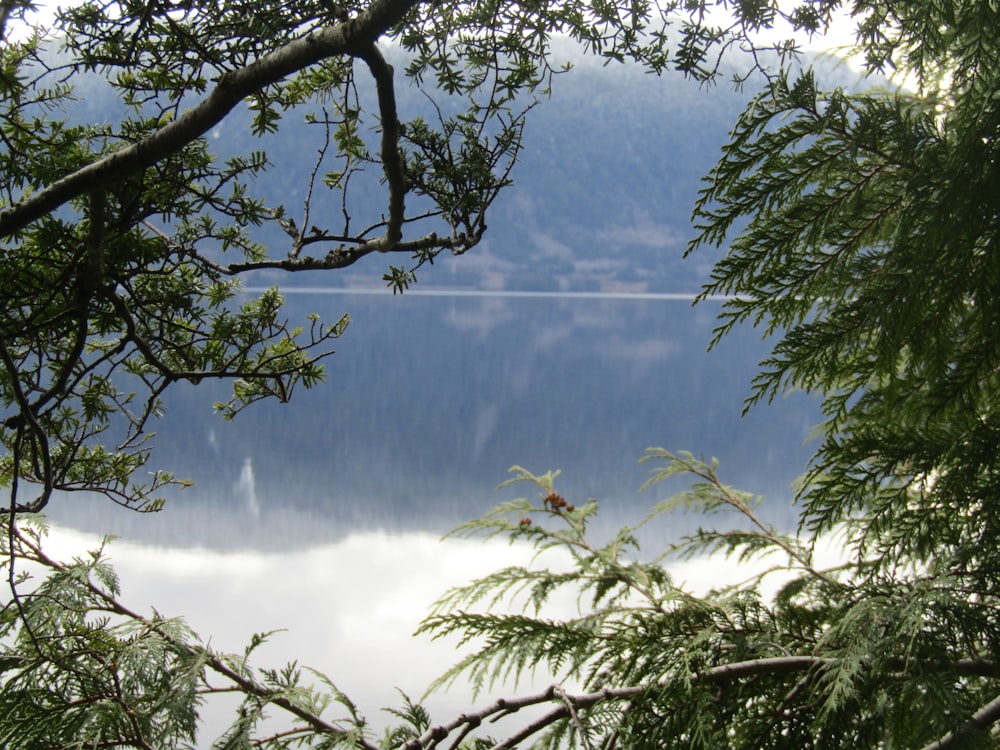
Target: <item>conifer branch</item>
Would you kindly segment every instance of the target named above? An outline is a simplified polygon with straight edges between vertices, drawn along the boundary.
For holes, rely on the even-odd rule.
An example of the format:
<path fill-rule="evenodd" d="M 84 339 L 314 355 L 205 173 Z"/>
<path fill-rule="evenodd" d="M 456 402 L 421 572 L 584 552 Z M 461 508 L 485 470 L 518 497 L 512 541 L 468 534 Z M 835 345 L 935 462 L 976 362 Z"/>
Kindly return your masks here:
<path fill-rule="evenodd" d="M 313 731 L 322 735 L 347 736 L 346 731 L 286 697 L 276 690 L 268 688 L 251 678 L 248 672 L 238 671 L 225 660 L 209 649 L 178 639 L 158 622 L 145 617 L 125 605 L 115 596 L 87 576 L 81 583 L 87 592 L 100 603 L 99 609 L 122 617 L 156 634 L 166 642 L 183 654 L 196 657 L 211 670 L 232 683 L 238 692 L 246 696 L 259 698 L 282 709 L 307 724 Z M 66 575 L 70 573 L 67 567 L 44 552 L 40 544 L 34 542 L 8 521 L 11 531 L 21 549 L 19 557 L 27 557 L 48 569 Z M 377 746 L 359 735 L 355 741 L 359 750 L 379 750 Z"/>
<path fill-rule="evenodd" d="M 969 732 L 981 732 L 989 729 L 1000 721 L 1000 696 L 983 706 L 970 717 L 962 727 L 946 734 L 925 746 L 922 750 L 945 750 L 949 748 L 960 748 L 965 746 Z"/>

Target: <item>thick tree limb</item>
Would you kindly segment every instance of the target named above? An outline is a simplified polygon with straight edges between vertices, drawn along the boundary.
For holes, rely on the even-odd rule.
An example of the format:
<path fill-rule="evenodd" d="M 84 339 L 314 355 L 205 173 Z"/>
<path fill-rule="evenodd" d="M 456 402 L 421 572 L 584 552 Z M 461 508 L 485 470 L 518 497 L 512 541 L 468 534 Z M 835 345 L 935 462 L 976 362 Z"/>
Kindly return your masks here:
<path fill-rule="evenodd" d="M 406 189 L 398 143 L 399 137 L 399 126 L 393 82 L 393 71 L 373 42 L 358 55 L 366 62 L 375 80 L 381 123 L 381 155 L 384 172 L 389 190 L 389 218 L 384 236 L 376 241 L 376 248 L 383 253 L 392 250 L 402 237 L 402 226 L 404 219 Z"/>
<path fill-rule="evenodd" d="M 418 4 L 419 0 L 373 0 L 370 6 L 356 18 L 333 26 L 321 28 L 287 44 L 241 69 L 226 73 L 219 77 L 215 87 L 201 103 L 148 137 L 132 145 L 69 174 L 0 213 L 0 238 L 9 238 L 35 221 L 85 193 L 108 186 L 155 164 L 203 135 L 225 118 L 245 97 L 323 59 L 342 54 L 352 54 L 370 60 L 373 43 Z"/>
<path fill-rule="evenodd" d="M 956 730 L 946 734 L 926 746 L 923 750 L 942 750 L 946 748 L 955 748 L 964 746 L 970 732 L 986 730 L 1000 720 L 1000 696 L 983 706 L 971 716 L 963 726 Z"/>
<path fill-rule="evenodd" d="M 649 686 L 628 686 L 579 695 L 567 694 L 559 685 L 552 685 L 543 692 L 511 699 L 499 699 L 480 711 L 461 715 L 449 723 L 432 727 L 422 736 L 404 745 L 403 750 L 423 750 L 434 746 L 455 731 L 460 731 L 460 740 L 485 721 L 498 718 L 526 707 L 560 700 L 560 705 L 521 728 L 518 732 L 494 746 L 495 750 L 513 748 L 553 723 L 572 716 L 575 711 L 589 708 L 601 702 L 611 700 L 630 700 L 649 690 Z M 830 657 L 804 655 L 755 659 L 718 666 L 691 676 L 691 683 L 714 684 L 761 675 L 788 675 L 826 666 L 836 661 Z M 969 676 L 994 677 L 998 672 L 996 664 L 980 659 L 961 659 L 950 665 L 958 673 Z M 985 728 L 1000 720 L 1000 697 L 985 706 L 970 719 L 969 727 Z M 933 750 L 955 746 L 956 738 L 949 734 L 923 750 Z"/>
<path fill-rule="evenodd" d="M 6 37 L 6 27 L 10 17 L 17 4 L 13 0 L 5 0 L 0 3 L 0 41 Z"/>

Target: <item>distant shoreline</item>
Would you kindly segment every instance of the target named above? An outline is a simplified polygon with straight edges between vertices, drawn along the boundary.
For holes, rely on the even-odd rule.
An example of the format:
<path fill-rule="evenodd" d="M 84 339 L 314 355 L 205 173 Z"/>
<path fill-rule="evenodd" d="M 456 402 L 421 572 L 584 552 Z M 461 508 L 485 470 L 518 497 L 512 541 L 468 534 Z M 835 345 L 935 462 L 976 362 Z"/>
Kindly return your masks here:
<path fill-rule="evenodd" d="M 698 297 L 698 293 L 690 292 L 663 293 L 651 292 L 601 292 L 567 291 L 489 290 L 476 290 L 436 288 L 409 289 L 402 296 L 450 297 L 562 299 L 580 299 L 641 301 L 645 300 L 658 301 L 693 301 Z M 393 296 L 394 292 L 389 288 L 365 287 L 278 286 L 282 294 L 315 294 Z M 703 301 L 727 301 L 734 298 L 726 295 L 708 295 Z M 271 287 L 255 286 L 246 286 L 245 291 L 249 293 L 260 293 Z"/>

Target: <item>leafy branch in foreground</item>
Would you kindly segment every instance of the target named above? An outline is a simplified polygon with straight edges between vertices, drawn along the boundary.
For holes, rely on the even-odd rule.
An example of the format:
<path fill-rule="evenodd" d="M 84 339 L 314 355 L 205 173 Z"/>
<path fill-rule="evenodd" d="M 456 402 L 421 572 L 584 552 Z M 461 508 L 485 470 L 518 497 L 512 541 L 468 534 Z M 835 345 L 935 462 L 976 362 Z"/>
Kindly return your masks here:
<path fill-rule="evenodd" d="M 642 683 L 648 668 L 637 664 L 630 675 L 637 682 L 586 694 L 554 685 L 541 693 L 498 701 L 443 725 L 433 725 L 423 708 L 404 697 L 404 707 L 389 712 L 402 723 L 376 742 L 359 710 L 324 677 L 293 665 L 254 673 L 248 661 L 268 635 L 255 636 L 243 655 L 219 654 L 203 644 L 182 622 L 159 615 L 143 616 L 123 604 L 117 578 L 105 559 L 104 547 L 66 563 L 51 558 L 42 548 L 44 528 L 38 519 L 21 514 L 17 526 L 7 526 L 3 552 L 12 588 L 19 595 L 3 609 L 0 690 L 0 737 L 8 748 L 99 746 L 162 747 L 195 746 L 201 717 L 216 696 L 241 695 L 231 727 L 214 746 L 309 747 L 432 747 L 454 732 L 454 744 L 470 739 L 481 723 L 532 705 L 553 704 L 553 709 L 500 744 L 507 747 L 551 727 L 567 724 L 581 736 L 588 736 L 583 723 L 617 712 L 649 691 Z M 599 633 L 618 631 L 636 618 L 667 617 L 676 600 L 691 605 L 695 600 L 673 585 L 660 566 L 625 561 L 623 553 L 637 548 L 632 529 L 624 529 L 609 546 L 592 548 L 585 535 L 588 520 L 597 512 L 593 500 L 577 510 L 554 491 L 552 473 L 538 478 L 519 468 L 513 481 L 532 481 L 546 490 L 538 505 L 519 500 L 501 506 L 481 521 L 468 524 L 455 533 L 473 533 L 474 529 L 532 539 L 540 550 L 570 550 L 577 570 L 560 574 L 514 568 L 447 595 L 421 629 L 441 635 L 467 630 L 466 637 L 480 636 L 489 617 L 470 616 L 456 609 L 492 591 L 491 609 L 501 605 L 511 586 L 528 587 L 535 615 L 544 608 L 551 594 L 568 585 L 586 594 L 594 613 L 565 623 L 515 615 L 502 618 L 503 629 L 518 628 L 502 657 L 510 661 L 503 678 L 515 677 L 540 660 L 525 661 L 531 652 L 516 645 L 522 638 L 550 663 L 564 660 L 555 652 L 573 629 L 571 669 L 579 675 L 586 661 L 596 662 L 611 654 Z M 763 661 L 757 666 L 735 664 L 691 678 L 711 684 L 728 675 L 796 671 L 818 662 L 783 658 Z M 334 720 L 325 717 L 334 703 L 347 709 L 346 717 Z M 510 513 L 541 517 L 540 523 L 509 520 Z M 566 527 L 545 530 L 545 519 L 557 520 Z M 600 664 L 605 674 L 621 665 Z M 551 638 L 538 640 L 548 630 Z"/>
<path fill-rule="evenodd" d="M 508 568 L 447 593 L 419 629 L 436 637 L 455 636 L 474 649 L 435 683 L 437 688 L 467 674 L 476 690 L 489 689 L 540 672 L 558 679 L 555 686 L 522 702 L 509 700 L 430 732 L 470 732 L 476 722 L 531 704 L 552 703 L 552 709 L 497 746 L 506 748 L 529 738 L 539 746 L 735 748 L 878 747 L 890 738 L 901 747 L 992 747 L 989 725 L 997 719 L 993 688 L 998 672 L 985 627 L 998 603 L 994 597 L 970 596 L 962 576 L 903 568 L 873 577 L 874 563 L 849 546 L 832 569 L 817 568 L 808 544 L 760 523 L 748 496 L 721 483 L 712 464 L 655 448 L 645 458 L 660 462 L 647 487 L 679 473 L 695 475 L 694 487 L 657 505 L 639 527 L 623 529 L 604 545 L 592 545 L 587 532 L 597 506 L 592 500 L 577 509 L 555 492 L 552 474 L 536 476 L 516 466 L 514 480 L 537 485 L 540 500 L 515 499 L 457 530 L 462 534 L 502 535 L 534 545 L 541 561 L 558 549 L 553 568 Z M 703 529 L 669 547 L 665 555 L 652 562 L 642 561 L 635 532 L 661 514 L 685 508 L 732 514 L 740 531 Z M 703 561 L 714 584 L 708 594 L 696 594 L 673 580 L 667 560 L 677 554 Z M 761 569 L 739 584 L 725 573 L 719 551 L 744 563 L 760 561 Z M 567 590 L 577 602 L 576 614 L 565 617 L 554 599 Z M 968 639 L 975 631 L 984 633 L 977 643 Z M 766 586 L 776 578 L 776 594 Z"/>
<path fill-rule="evenodd" d="M 251 673 L 244 658 L 214 654 L 174 621 L 141 616 L 118 602 L 116 581 L 99 554 L 66 565 L 46 557 L 24 511 L 42 509 L 56 489 L 93 489 L 139 506 L 170 476 L 156 472 L 150 489 L 132 482 L 146 458 L 145 427 L 163 390 L 177 380 L 223 377 L 235 383 L 231 414 L 260 397 L 288 398 L 290 386 L 318 382 L 321 359 L 346 322 L 300 329 L 282 319 L 277 292 L 244 301 L 236 277 L 249 270 L 335 268 L 370 253 L 408 251 L 417 267 L 441 251 L 470 249 L 518 151 L 521 110 L 552 80 L 549 39 L 565 33 L 608 60 L 635 59 L 656 72 L 672 66 L 710 79 L 714 52 L 772 25 L 784 13 L 773 3 L 739 3 L 733 26 L 713 28 L 704 3 L 419 3 L 414 1 L 251 3 L 83 3 L 61 12 L 65 60 L 47 55 L 45 33 L 12 41 L 6 27 L 24 21 L 25 2 L 0 3 L 0 234 L 4 307 L 0 319 L 0 437 L 6 448 L 0 479 L 9 488 L 4 556 L 12 596 L 0 620 L 0 734 L 9 747 L 149 747 L 193 744 L 201 702 L 230 689 L 241 696 L 241 710 L 220 746 L 375 746 L 354 706 L 334 689 L 306 686 L 297 668 Z M 895 68 L 917 80 L 916 92 L 823 90 L 812 71 L 771 70 L 767 88 L 742 115 L 695 208 L 692 249 L 725 247 L 704 294 L 726 296 L 719 336 L 746 320 L 778 339 L 755 382 L 751 404 L 796 387 L 818 393 L 826 411 L 823 442 L 801 486 L 801 536 L 783 534 L 760 521 L 754 499 L 721 483 L 712 464 L 658 450 L 653 484 L 673 474 L 693 473 L 695 486 L 653 514 L 681 506 L 734 515 L 735 527 L 703 529 L 667 549 L 718 570 L 712 551 L 763 564 L 765 571 L 697 595 L 672 581 L 666 557 L 643 561 L 635 528 L 597 545 L 590 535 L 596 503 L 576 507 L 554 489 L 554 476 L 515 470 L 515 479 L 538 486 L 539 500 L 516 500 L 459 532 L 506 536 L 557 556 L 558 568 L 510 568 L 448 593 L 420 631 L 459 638 L 473 650 L 440 683 L 467 673 L 479 690 L 544 669 L 558 680 L 553 688 L 436 725 L 407 699 L 382 746 L 482 745 L 481 724 L 526 705 L 552 705 L 499 743 L 589 747 L 780 748 L 997 748 L 1000 718 L 1000 463 L 1000 203 L 1000 9 L 994 1 L 886 2 L 858 0 L 856 49 L 869 71 Z M 298 225 L 285 208 L 253 193 L 269 159 L 258 151 L 221 159 L 201 136 L 249 98 L 254 134 L 272 133 L 285 113 L 318 101 L 329 105 L 301 216 L 316 216 L 317 179 L 335 192 L 340 228 Z M 412 55 L 407 77 L 465 101 L 461 116 L 399 123 L 380 42 L 398 43 Z M 118 123 L 75 123 L 58 114 L 80 76 L 95 70 L 110 80 L 128 114 Z M 344 192 L 365 189 L 362 168 L 373 166 L 384 210 L 354 225 Z M 841 2 L 802 3 L 786 16 L 798 29 L 821 29 Z M 274 221 L 291 240 L 286 257 L 271 257 L 251 229 Z M 835 568 L 818 566 L 813 550 L 834 533 L 843 550 Z M 294 717 L 292 726 L 261 737 L 261 717 L 273 709 Z M 679 47 L 668 51 L 669 11 L 686 12 Z M 357 81 L 370 82 L 376 105 L 363 112 Z M 411 265 L 386 274 L 398 288 L 412 281 Z M 553 605 L 563 592 L 578 602 L 569 617 Z M 348 715 L 338 723 L 320 715 L 338 701 Z M 35 500 L 20 499 L 24 480 L 41 485 Z M 22 562 L 48 574 L 29 583 Z M 324 173 L 330 143 L 338 165 Z"/>
<path fill-rule="evenodd" d="M 53 559 L 41 549 L 45 531 L 38 518 L 21 514 L 15 528 L 4 522 L 3 566 L 18 594 L 0 613 L 0 640 L 5 644 L 0 659 L 0 744 L 7 748 L 97 748 L 106 747 L 169 748 L 198 747 L 200 715 L 216 696 L 240 695 L 231 726 L 213 746 L 223 748 L 258 746 L 280 748 L 297 746 L 375 748 L 364 736 L 364 720 L 328 679 L 292 664 L 278 670 L 253 671 L 248 660 L 269 634 L 255 635 L 243 654 L 224 654 L 213 651 L 178 619 L 165 618 L 155 612 L 145 617 L 121 603 L 117 577 L 105 558 L 104 546 L 66 563 Z M 273 737 L 259 725 L 275 714 L 287 716 L 291 724 Z M 326 719 L 334 703 L 349 709 L 345 718 Z"/>
<path fill-rule="evenodd" d="M 577 507 L 557 492 L 554 473 L 536 475 L 516 466 L 511 481 L 537 487 L 537 498 L 511 500 L 453 532 L 527 542 L 539 553 L 529 567 L 510 567 L 445 593 L 417 632 L 458 641 L 468 653 L 430 687 L 433 691 L 467 677 L 476 692 L 514 689 L 519 681 L 541 675 L 556 681 L 541 691 L 495 700 L 444 722 L 434 722 L 424 708 L 403 696 L 401 708 L 387 709 L 396 724 L 378 737 L 357 707 L 326 678 L 293 663 L 277 669 L 252 669 L 250 659 L 268 635 L 256 635 L 242 655 L 220 654 L 205 645 L 180 621 L 127 608 L 102 548 L 65 564 L 42 550 L 43 531 L 34 518 L 21 514 L 16 527 L 6 526 L 4 564 L 16 595 L 0 616 L 0 738 L 7 747 L 193 747 L 205 744 L 198 734 L 201 719 L 218 697 L 237 695 L 240 703 L 215 747 L 341 747 L 345 748 L 536 747 L 834 748 L 898 746 L 905 747 L 993 747 L 992 725 L 1000 716 L 995 690 L 1000 668 L 989 646 L 1000 601 L 990 592 L 972 592 L 963 573 L 899 567 L 890 573 L 849 545 L 832 568 L 820 567 L 801 540 L 760 523 L 749 497 L 721 483 L 713 463 L 652 448 L 644 460 L 658 462 L 647 488 L 678 474 L 694 476 L 692 488 L 656 505 L 647 518 L 598 545 L 592 535 L 598 505 L 593 499 Z M 638 540 L 663 514 L 690 508 L 725 515 L 735 523 L 697 530 L 651 562 L 642 557 Z M 683 555 L 706 566 L 707 594 L 674 579 L 670 562 Z M 498 738 L 483 734 L 486 727 L 529 706 L 537 710 Z M 756 570 L 739 583 L 726 571 L 725 558 L 735 558 Z"/>

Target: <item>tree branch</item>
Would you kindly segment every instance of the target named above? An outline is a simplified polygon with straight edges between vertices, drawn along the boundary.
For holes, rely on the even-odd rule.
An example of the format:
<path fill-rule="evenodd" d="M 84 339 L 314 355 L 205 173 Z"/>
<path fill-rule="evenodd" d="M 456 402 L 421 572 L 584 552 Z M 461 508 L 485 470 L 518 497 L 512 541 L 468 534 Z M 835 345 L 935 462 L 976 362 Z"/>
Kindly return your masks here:
<path fill-rule="evenodd" d="M 947 748 L 963 746 L 967 740 L 969 733 L 986 730 L 1000 720 L 1000 695 L 998 697 L 986 704 L 977 711 L 960 727 L 954 731 L 946 734 L 926 746 L 922 750 L 940 750 Z"/>
<path fill-rule="evenodd" d="M 36 414 L 20 384 L 20 374 L 7 345 L 6 337 L 0 331 L 0 361 L 7 373 L 10 384 L 10 391 L 23 419 L 17 426 L 19 431 L 16 445 L 20 445 L 25 426 L 31 436 L 31 441 L 35 447 L 33 451 L 35 460 L 41 456 L 41 474 L 42 492 L 33 502 L 24 505 L 15 503 L 16 491 L 16 483 L 12 484 L 12 495 L 10 523 L 13 524 L 14 512 L 26 512 L 35 513 L 40 511 L 47 505 L 54 488 L 52 465 L 47 435 L 38 421 Z M 13 478 L 20 476 L 19 460 L 12 465 L 11 472 Z"/>
<path fill-rule="evenodd" d="M 449 723 L 432 727 L 422 736 L 405 744 L 401 750 L 426 750 L 456 731 L 461 731 L 463 737 L 487 720 L 513 713 L 523 708 L 559 700 L 560 705 L 521 728 L 518 732 L 494 746 L 494 750 L 516 747 L 527 739 L 555 722 L 568 717 L 573 718 L 579 732 L 583 732 L 579 722 L 573 715 L 576 710 L 590 708 L 603 701 L 632 699 L 649 690 L 649 686 L 628 686 L 579 695 L 567 694 L 560 686 L 554 685 L 540 693 L 511 699 L 499 699 L 480 711 L 461 715 Z M 691 684 L 716 684 L 759 675 L 779 676 L 802 672 L 834 663 L 835 658 L 803 655 L 764 658 L 720 665 L 690 676 Z M 957 672 L 968 676 L 993 677 L 997 674 L 997 666 L 991 662 L 978 659 L 961 659 L 950 665 Z M 1000 696 L 974 715 L 969 722 L 970 727 L 984 728 L 1000 719 Z M 939 740 L 923 750 L 933 750 L 955 746 L 956 738 L 949 735 Z"/>
<path fill-rule="evenodd" d="M 562 701 L 561 705 L 523 728 L 519 732 L 494 747 L 499 748 L 511 748 L 555 721 L 570 716 L 567 701 L 577 709 L 586 709 L 602 701 L 630 699 L 648 690 L 649 686 L 629 686 L 579 695 L 568 695 L 554 685 L 540 693 L 512 699 L 499 699 L 488 707 L 474 713 L 464 714 L 447 724 L 433 727 L 418 739 L 412 741 L 404 746 L 402 750 L 423 750 L 452 732 L 474 722 L 480 722 L 496 715 L 503 715 L 515 712 L 525 707 L 546 703 L 558 698 Z M 833 659 L 828 657 L 808 656 L 789 656 L 757 659 L 718 666 L 691 676 L 691 683 L 711 684 L 761 674 L 778 675 L 794 673 L 831 663 Z"/>
<path fill-rule="evenodd" d="M 222 120 L 247 96 L 325 58 L 341 54 L 368 55 L 375 40 L 403 18 L 407 12 L 417 5 L 420 0 L 373 0 L 370 6 L 353 20 L 316 30 L 277 49 L 243 68 L 219 76 L 215 87 L 201 103 L 149 136 L 126 148 L 111 154 L 60 179 L 0 213 L 0 238 L 9 238 L 35 221 L 87 192 L 108 186 L 155 164 L 203 135 Z"/>
<path fill-rule="evenodd" d="M 6 38 L 6 27 L 12 13 L 17 4 L 14 0 L 3 0 L 0 4 L 0 41 Z"/>
<path fill-rule="evenodd" d="M 365 62 L 375 79 L 381 123 L 381 155 L 383 167 L 389 191 L 389 215 L 385 235 L 377 241 L 377 249 L 381 252 L 392 250 L 402 237 L 402 226 L 404 218 L 406 188 L 398 145 L 399 137 L 399 125 L 393 81 L 393 70 L 373 42 L 358 55 Z"/>
<path fill-rule="evenodd" d="M 270 269 L 278 269 L 288 271 L 323 270 L 339 269 L 352 265 L 362 258 L 381 249 L 383 238 L 353 246 L 342 244 L 330 251 L 323 257 L 307 256 L 301 257 L 288 257 L 280 259 L 232 263 L 225 266 L 206 261 L 219 271 L 229 275 L 234 275 L 251 270 Z M 458 254 L 475 245 L 479 238 L 462 234 L 452 237 L 442 237 L 433 232 L 408 242 L 399 241 L 383 252 L 406 253 L 415 253 L 431 249 L 450 250 Z"/>
<path fill-rule="evenodd" d="M 180 651 L 187 653 L 195 653 L 202 657 L 206 666 L 238 687 L 239 692 L 248 696 L 256 696 L 282 709 L 303 721 L 319 734 L 343 737 L 347 732 L 275 691 L 264 686 L 233 668 L 208 648 L 191 644 L 173 637 L 154 621 L 149 619 L 130 609 L 88 577 L 82 583 L 92 595 L 101 602 L 107 611 L 144 625 Z M 47 555 L 41 548 L 14 528 L 13 533 L 23 547 L 30 551 L 35 560 L 49 569 L 65 573 L 66 566 Z M 361 736 L 355 742 L 363 750 L 379 750 L 376 746 Z"/>

